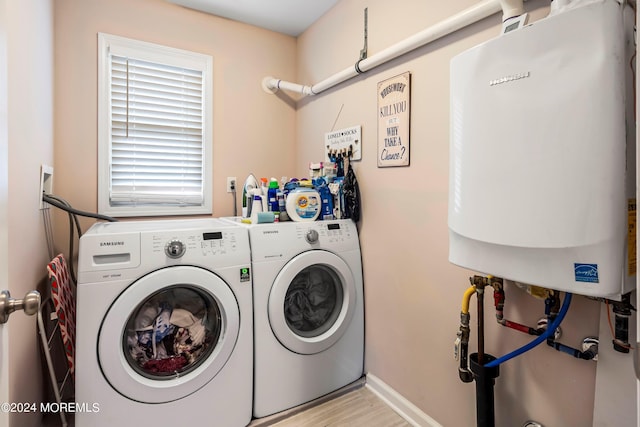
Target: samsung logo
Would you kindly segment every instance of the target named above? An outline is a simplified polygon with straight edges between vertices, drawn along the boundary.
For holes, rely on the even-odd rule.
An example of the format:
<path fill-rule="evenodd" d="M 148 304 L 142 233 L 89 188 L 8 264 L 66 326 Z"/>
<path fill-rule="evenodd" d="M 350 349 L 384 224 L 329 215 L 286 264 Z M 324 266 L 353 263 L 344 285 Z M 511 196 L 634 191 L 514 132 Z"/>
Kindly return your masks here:
<path fill-rule="evenodd" d="M 115 246 L 124 246 L 126 242 L 122 241 L 107 241 L 105 242 L 100 242 L 100 247 L 103 247 L 108 246 L 106 247 Z"/>
<path fill-rule="evenodd" d="M 267 230 L 263 231 L 263 234 L 279 234 L 279 231 L 277 230 Z"/>
<path fill-rule="evenodd" d="M 525 73 L 521 73 L 505 76 L 504 77 L 492 80 L 489 81 L 489 85 L 492 86 L 499 85 L 501 84 L 510 82 L 523 79 L 530 77 L 530 72 L 523 72 Z"/>

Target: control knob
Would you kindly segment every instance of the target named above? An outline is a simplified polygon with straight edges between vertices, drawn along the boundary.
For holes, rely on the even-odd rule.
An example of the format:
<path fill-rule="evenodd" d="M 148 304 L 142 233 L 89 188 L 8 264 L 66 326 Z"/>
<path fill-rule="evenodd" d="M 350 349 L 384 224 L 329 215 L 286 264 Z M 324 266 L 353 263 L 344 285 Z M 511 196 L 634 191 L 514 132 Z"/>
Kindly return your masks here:
<path fill-rule="evenodd" d="M 318 241 L 319 236 L 318 232 L 314 229 L 309 229 L 311 230 L 308 230 L 305 236 L 305 238 L 308 243 L 314 243 Z"/>
<path fill-rule="evenodd" d="M 186 250 L 184 243 L 179 240 L 172 240 L 165 246 L 165 251 L 166 255 L 170 258 L 176 259 L 182 257 Z"/>

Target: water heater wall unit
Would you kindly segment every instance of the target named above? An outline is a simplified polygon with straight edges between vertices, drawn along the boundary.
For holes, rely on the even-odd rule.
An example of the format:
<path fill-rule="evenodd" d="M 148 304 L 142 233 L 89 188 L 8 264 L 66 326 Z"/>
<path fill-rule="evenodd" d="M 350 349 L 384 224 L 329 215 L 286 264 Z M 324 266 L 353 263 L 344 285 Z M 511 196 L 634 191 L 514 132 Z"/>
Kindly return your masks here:
<path fill-rule="evenodd" d="M 450 244 L 449 260 L 456 265 L 520 282 L 573 293 L 616 299 L 633 288 L 635 279 L 635 224 L 635 133 L 631 58 L 633 50 L 633 11 L 614 0 L 574 1 L 582 5 L 556 14 L 477 46 L 453 58 L 451 62 L 451 119 L 449 205 L 448 217 Z"/>

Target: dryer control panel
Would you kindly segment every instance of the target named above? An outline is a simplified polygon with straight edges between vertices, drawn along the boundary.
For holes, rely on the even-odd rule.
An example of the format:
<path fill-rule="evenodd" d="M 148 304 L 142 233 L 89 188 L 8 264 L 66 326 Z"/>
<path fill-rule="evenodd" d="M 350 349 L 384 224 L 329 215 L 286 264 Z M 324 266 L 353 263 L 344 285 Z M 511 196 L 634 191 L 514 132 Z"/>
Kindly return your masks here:
<path fill-rule="evenodd" d="M 324 221 L 304 222 L 284 222 L 269 224 L 261 224 L 250 226 L 249 230 L 251 242 L 252 258 L 253 262 L 282 260 L 296 255 L 304 251 L 320 249 L 338 253 L 355 250 L 359 250 L 359 240 L 356 225 L 350 220 L 328 220 Z"/>
<path fill-rule="evenodd" d="M 355 225 L 351 222 L 340 222 L 322 221 L 311 224 L 297 223 L 296 228 L 298 238 L 303 237 L 309 244 L 322 243 L 332 245 L 343 243 L 355 238 L 357 239 L 357 234 L 355 230 Z"/>

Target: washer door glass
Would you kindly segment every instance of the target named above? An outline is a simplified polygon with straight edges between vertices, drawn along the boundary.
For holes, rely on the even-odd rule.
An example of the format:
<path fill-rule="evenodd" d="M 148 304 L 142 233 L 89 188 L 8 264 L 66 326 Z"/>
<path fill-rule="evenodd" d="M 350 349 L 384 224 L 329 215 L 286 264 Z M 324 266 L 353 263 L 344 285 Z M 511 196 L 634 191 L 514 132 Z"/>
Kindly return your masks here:
<path fill-rule="evenodd" d="M 327 251 L 315 250 L 300 254 L 287 263 L 279 273 L 272 286 L 269 298 L 268 308 L 270 325 L 279 342 L 293 352 L 303 354 L 315 354 L 327 349 L 340 339 L 351 322 L 356 305 L 356 295 L 355 280 L 349 267 L 340 257 Z"/>
<path fill-rule="evenodd" d="M 113 303 L 106 314 L 97 337 L 98 359 L 103 374 L 111 386 L 119 393 L 132 400 L 147 403 L 164 403 L 180 399 L 197 391 L 214 378 L 227 362 L 235 346 L 239 332 L 240 317 L 238 305 L 232 290 L 220 277 L 205 269 L 187 266 L 175 266 L 161 269 L 142 277 L 130 285 Z"/>
<path fill-rule="evenodd" d="M 130 316 L 125 328 L 122 344 L 123 352 L 129 365 L 139 374 L 148 378 L 164 380 L 186 375 L 195 369 L 210 356 L 221 334 L 222 322 L 219 304 L 211 295 L 189 285 L 177 285 L 156 292 L 140 303 Z"/>

